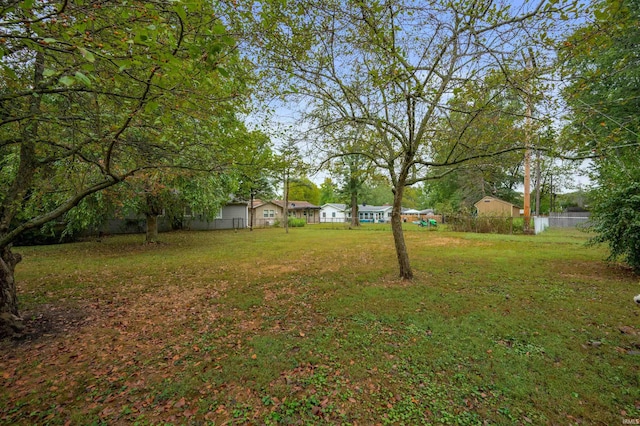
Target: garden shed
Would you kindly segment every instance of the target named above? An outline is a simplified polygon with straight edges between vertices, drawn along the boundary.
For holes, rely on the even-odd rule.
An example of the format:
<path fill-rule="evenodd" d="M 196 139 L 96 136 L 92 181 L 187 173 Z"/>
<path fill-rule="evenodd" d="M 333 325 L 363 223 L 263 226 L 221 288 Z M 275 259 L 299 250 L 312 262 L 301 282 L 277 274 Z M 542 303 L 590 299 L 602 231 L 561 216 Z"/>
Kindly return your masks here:
<path fill-rule="evenodd" d="M 477 210 L 478 216 L 501 217 L 521 217 L 524 213 L 522 208 L 500 199 L 490 196 L 486 196 L 474 204 Z"/>

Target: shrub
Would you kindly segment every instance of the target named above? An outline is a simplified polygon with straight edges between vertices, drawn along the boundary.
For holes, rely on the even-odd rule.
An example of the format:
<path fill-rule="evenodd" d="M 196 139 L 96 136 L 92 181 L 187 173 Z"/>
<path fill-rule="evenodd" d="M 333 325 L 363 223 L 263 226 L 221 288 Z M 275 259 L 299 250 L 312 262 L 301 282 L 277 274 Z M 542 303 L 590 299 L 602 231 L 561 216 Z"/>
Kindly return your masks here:
<path fill-rule="evenodd" d="M 288 226 L 291 227 L 303 227 L 306 225 L 306 221 L 305 219 L 293 218 L 289 217 L 291 218 L 288 218 Z"/>
<path fill-rule="evenodd" d="M 494 217 L 466 215 L 456 215 L 448 218 L 447 222 L 451 230 L 459 232 L 493 233 L 506 234 L 523 233 L 523 227 L 524 223 L 523 219 L 503 216 Z"/>
<path fill-rule="evenodd" d="M 596 197 L 591 218 L 593 224 L 592 228 L 598 235 L 592 239 L 592 243 L 607 243 L 610 250 L 610 260 L 623 259 L 626 264 L 633 268 L 636 273 L 640 273 L 640 182 L 631 182 L 626 184 L 598 189 L 596 193 Z"/>

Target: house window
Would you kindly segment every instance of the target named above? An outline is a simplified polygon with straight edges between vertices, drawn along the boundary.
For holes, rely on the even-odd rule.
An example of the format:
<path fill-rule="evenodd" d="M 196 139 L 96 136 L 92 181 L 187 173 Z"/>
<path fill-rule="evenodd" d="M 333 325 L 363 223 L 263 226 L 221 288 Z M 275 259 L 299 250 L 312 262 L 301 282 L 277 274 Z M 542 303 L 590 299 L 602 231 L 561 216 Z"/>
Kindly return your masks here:
<path fill-rule="evenodd" d="M 217 214 L 216 217 L 216 219 L 223 219 L 223 216 L 222 209 L 220 209 Z"/>
<path fill-rule="evenodd" d="M 269 216 L 269 210 L 265 209 L 263 211 L 263 216 L 264 218 L 268 218 Z"/>
<path fill-rule="evenodd" d="M 323 212 L 322 215 L 323 218 L 326 218 L 326 212 Z M 335 216 L 335 213 L 334 214 Z"/>
<path fill-rule="evenodd" d="M 187 217 L 191 217 L 193 215 L 192 210 L 190 206 L 186 206 L 184 210 L 184 216 Z"/>
<path fill-rule="evenodd" d="M 336 216 L 336 212 L 332 212 L 332 217 L 335 218 Z"/>
<path fill-rule="evenodd" d="M 275 211 L 273 210 L 269 210 L 269 217 L 274 218 L 275 216 Z"/>

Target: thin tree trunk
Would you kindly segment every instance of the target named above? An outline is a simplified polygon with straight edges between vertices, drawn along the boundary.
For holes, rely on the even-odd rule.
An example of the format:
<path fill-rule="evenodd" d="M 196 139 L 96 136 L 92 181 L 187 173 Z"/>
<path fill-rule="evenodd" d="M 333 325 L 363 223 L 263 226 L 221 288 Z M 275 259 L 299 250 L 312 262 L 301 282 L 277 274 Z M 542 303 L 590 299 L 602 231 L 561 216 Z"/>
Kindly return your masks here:
<path fill-rule="evenodd" d="M 402 227 L 401 208 L 402 199 L 404 188 L 404 182 L 397 184 L 394 190 L 394 197 L 391 221 L 392 231 L 395 245 L 399 268 L 400 277 L 403 279 L 409 280 L 413 278 L 413 273 L 410 265 L 409 258 Z"/>
<path fill-rule="evenodd" d="M 358 199 L 357 192 L 352 190 L 351 197 L 351 225 L 352 227 L 356 227 L 360 226 L 358 207 Z"/>
<path fill-rule="evenodd" d="M 250 217 L 250 227 L 249 225 L 250 231 L 253 231 L 254 221 L 254 211 L 253 207 L 254 201 L 254 193 L 253 189 L 251 190 L 250 191 L 250 205 L 249 209 Z"/>
<path fill-rule="evenodd" d="M 285 232 L 288 233 L 289 232 L 288 221 L 288 206 L 289 184 L 289 175 L 288 171 L 285 171 L 284 184 L 284 204 L 283 211 L 284 219 L 283 217 L 284 222 L 283 225 L 285 229 Z"/>
<path fill-rule="evenodd" d="M 21 255 L 12 253 L 10 247 L 4 247 L 0 253 L 0 338 L 11 336 L 24 330 L 24 326 L 23 321 L 19 314 L 14 273 L 16 264 L 21 261 Z"/>

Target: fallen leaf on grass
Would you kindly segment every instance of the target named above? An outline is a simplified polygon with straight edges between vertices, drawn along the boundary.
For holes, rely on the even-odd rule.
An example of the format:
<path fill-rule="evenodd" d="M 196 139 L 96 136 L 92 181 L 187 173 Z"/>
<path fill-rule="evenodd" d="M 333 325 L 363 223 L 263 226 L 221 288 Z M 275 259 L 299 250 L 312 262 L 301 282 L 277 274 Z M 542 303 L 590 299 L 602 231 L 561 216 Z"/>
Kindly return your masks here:
<path fill-rule="evenodd" d="M 622 334 L 635 335 L 637 334 L 636 330 L 632 327 L 628 326 L 622 326 L 618 328 L 620 329 L 619 330 Z"/>

